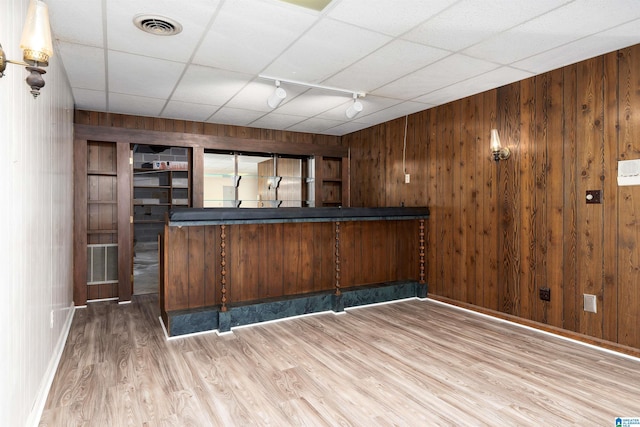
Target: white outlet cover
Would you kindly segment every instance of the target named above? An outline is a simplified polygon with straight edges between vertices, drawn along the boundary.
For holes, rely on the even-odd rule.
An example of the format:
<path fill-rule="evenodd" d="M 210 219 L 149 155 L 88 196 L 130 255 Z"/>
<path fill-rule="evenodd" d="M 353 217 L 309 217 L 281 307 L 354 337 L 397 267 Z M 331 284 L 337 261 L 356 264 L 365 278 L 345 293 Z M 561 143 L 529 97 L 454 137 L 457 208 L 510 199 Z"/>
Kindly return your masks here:
<path fill-rule="evenodd" d="M 583 296 L 584 300 L 583 307 L 584 305 L 584 311 L 588 312 L 597 313 L 597 300 L 595 295 L 588 294 L 584 294 Z"/>

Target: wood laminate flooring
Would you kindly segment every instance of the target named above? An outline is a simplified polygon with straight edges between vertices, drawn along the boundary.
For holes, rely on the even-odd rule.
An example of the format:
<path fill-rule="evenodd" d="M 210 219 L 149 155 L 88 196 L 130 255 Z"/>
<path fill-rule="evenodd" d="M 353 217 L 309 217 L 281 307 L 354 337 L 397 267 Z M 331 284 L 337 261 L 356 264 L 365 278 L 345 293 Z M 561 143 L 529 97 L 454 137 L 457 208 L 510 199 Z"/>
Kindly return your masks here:
<path fill-rule="evenodd" d="M 68 340 L 41 419 L 40 426 L 337 426 L 614 426 L 615 416 L 640 416 L 640 362 L 431 301 L 413 300 L 349 310 L 347 314 L 336 315 L 329 313 L 236 329 L 232 335 L 207 334 L 166 341 L 160 325 L 157 295 L 139 295 L 127 306 L 104 301 L 76 310 Z"/>

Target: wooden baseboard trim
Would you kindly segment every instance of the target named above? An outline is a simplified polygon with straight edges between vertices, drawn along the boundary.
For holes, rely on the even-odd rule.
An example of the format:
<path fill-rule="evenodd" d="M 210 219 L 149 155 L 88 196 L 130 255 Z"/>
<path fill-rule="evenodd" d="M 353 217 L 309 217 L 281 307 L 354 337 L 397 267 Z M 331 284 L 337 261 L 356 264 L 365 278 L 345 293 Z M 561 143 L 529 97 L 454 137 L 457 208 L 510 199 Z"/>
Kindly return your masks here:
<path fill-rule="evenodd" d="M 542 323 L 522 318 L 514 315 L 508 314 L 467 303 L 436 295 L 428 294 L 428 299 L 438 301 L 473 311 L 490 316 L 526 326 L 557 335 L 609 350 L 635 357 L 640 359 L 640 349 L 623 345 L 560 328 Z"/>

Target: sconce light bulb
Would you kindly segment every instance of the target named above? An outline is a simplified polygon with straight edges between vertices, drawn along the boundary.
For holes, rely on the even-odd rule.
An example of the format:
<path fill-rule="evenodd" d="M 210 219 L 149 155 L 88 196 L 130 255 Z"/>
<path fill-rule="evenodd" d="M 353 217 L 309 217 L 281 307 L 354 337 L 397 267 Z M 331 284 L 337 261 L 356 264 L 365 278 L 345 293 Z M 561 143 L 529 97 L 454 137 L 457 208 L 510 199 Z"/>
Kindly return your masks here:
<path fill-rule="evenodd" d="M 492 128 L 491 133 L 490 145 L 492 152 L 500 151 L 501 147 L 500 137 L 499 136 L 498 131 L 497 129 L 493 129 Z"/>

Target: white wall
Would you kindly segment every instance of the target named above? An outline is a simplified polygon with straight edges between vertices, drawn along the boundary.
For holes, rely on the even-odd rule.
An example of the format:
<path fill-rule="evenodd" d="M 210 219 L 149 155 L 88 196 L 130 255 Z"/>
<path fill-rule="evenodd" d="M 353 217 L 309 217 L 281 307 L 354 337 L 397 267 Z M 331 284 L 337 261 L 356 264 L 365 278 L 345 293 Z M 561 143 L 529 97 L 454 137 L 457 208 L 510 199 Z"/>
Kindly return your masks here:
<path fill-rule="evenodd" d="M 23 67 L 9 64 L 0 83 L 0 294 L 3 303 L 0 312 L 0 367 L 0 426 L 22 426 L 37 423 L 73 312 L 72 301 L 73 183 L 72 177 L 73 139 L 73 100 L 64 70 L 58 59 L 54 56 L 44 76 L 46 83 L 39 98 L 34 100 L 24 80 L 28 74 Z M 0 41 L 9 59 L 22 60 L 19 42 L 29 0 L 5 0 L 0 3 Z M 49 322 L 53 314 L 53 327 Z"/>

